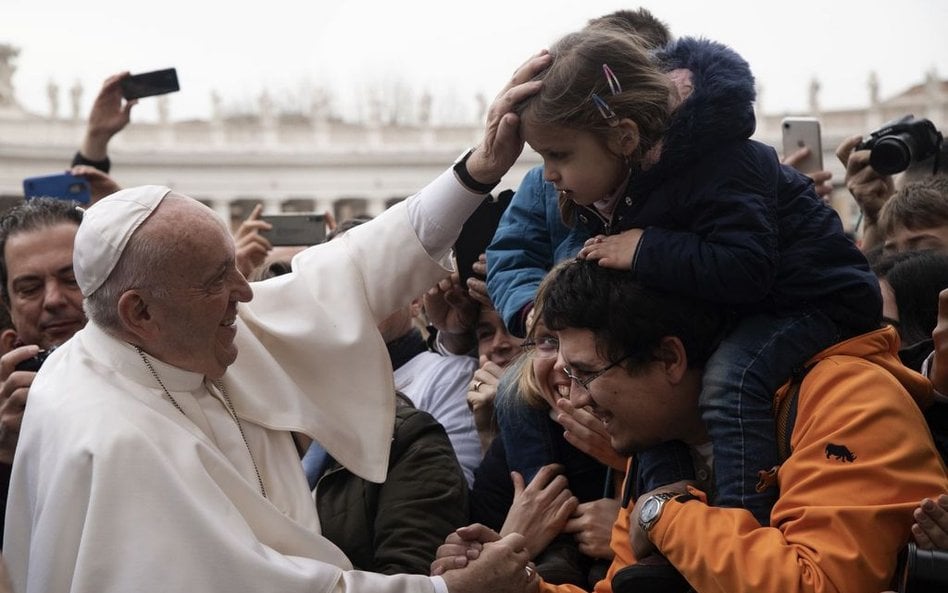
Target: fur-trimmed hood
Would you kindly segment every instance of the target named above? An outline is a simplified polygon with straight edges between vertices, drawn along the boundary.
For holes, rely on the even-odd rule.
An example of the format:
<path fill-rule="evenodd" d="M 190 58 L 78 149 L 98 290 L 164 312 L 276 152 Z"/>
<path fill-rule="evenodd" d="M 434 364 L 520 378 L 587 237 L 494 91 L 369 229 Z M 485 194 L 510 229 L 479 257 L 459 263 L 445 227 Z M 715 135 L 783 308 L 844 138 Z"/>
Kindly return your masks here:
<path fill-rule="evenodd" d="M 687 165 L 725 142 L 748 139 L 754 132 L 756 125 L 753 103 L 756 95 L 753 76 L 747 62 L 728 46 L 706 39 L 685 37 L 673 42 L 658 51 L 654 57 L 664 72 L 680 69 L 691 71 L 693 88 L 691 95 L 681 104 L 671 117 L 668 128 L 663 138 L 663 146 L 659 162 L 638 178 L 636 184 L 657 180 Z"/>

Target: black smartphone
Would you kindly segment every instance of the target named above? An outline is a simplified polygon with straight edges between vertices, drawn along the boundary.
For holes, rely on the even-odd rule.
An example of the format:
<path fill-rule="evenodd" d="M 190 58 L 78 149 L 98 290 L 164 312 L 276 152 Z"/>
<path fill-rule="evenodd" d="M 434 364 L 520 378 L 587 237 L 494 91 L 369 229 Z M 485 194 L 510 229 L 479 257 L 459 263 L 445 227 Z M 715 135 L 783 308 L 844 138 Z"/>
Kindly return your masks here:
<path fill-rule="evenodd" d="M 40 350 L 38 354 L 28 359 L 22 361 L 15 366 L 15 370 L 20 371 L 38 372 L 41 367 L 51 353 L 56 349 L 54 345 L 47 350 Z"/>
<path fill-rule="evenodd" d="M 123 97 L 127 100 L 176 92 L 180 90 L 175 67 L 128 76 L 120 81 Z"/>
<path fill-rule="evenodd" d="M 488 195 L 464 224 L 454 247 L 457 268 L 462 286 L 466 287 L 468 277 L 476 277 L 484 281 L 484 276 L 473 274 L 472 265 L 486 249 L 492 240 L 502 215 L 508 206 L 514 194 L 513 190 L 504 190 L 496 196 Z"/>
<path fill-rule="evenodd" d="M 263 215 L 259 218 L 270 223 L 273 227 L 268 231 L 260 231 L 274 246 L 310 246 L 324 242 L 326 237 L 325 215 L 321 213 L 287 213 Z"/>

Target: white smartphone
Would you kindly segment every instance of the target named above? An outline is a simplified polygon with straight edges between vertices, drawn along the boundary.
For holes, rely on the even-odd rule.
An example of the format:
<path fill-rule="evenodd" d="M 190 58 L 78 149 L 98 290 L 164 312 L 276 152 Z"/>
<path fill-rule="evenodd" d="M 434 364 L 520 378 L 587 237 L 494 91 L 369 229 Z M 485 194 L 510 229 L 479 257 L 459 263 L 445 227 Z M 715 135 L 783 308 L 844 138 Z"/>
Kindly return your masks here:
<path fill-rule="evenodd" d="M 806 158 L 793 165 L 798 170 L 806 174 L 823 171 L 821 132 L 819 119 L 809 117 L 789 117 L 782 120 L 783 157 L 786 158 L 805 146 L 810 152 Z"/>

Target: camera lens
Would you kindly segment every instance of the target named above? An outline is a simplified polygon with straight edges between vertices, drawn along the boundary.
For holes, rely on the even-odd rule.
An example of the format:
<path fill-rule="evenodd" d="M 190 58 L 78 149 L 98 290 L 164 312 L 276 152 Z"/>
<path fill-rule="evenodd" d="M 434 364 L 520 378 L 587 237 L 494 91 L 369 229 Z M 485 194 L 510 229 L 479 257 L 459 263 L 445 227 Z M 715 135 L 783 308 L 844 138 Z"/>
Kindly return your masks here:
<path fill-rule="evenodd" d="M 911 162 L 914 145 L 914 140 L 909 134 L 900 134 L 882 137 L 873 146 L 870 156 L 870 166 L 878 173 L 882 175 L 892 175 L 905 170 Z"/>
<path fill-rule="evenodd" d="M 928 593 L 943 592 L 948 581 L 948 551 L 942 550 L 927 550 L 919 549 L 913 541 L 907 545 L 905 569 L 901 579 L 900 593 Z"/>

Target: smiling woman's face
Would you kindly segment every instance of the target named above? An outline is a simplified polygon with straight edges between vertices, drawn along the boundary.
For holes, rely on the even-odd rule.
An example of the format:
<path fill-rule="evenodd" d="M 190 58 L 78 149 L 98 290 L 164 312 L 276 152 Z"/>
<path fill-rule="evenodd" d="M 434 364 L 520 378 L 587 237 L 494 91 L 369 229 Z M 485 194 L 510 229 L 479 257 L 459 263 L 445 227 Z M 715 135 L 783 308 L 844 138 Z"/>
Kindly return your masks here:
<path fill-rule="evenodd" d="M 551 341 L 555 341 L 556 337 L 552 332 L 548 331 L 541 321 L 537 321 L 537 325 L 531 338 L 539 344 L 532 352 L 532 367 L 536 383 L 539 388 L 544 401 L 554 410 L 556 399 L 569 397 L 570 380 L 562 370 L 562 365 L 557 364 L 558 359 L 556 351 L 552 349 Z M 544 341 L 548 346 L 543 346 Z"/>

